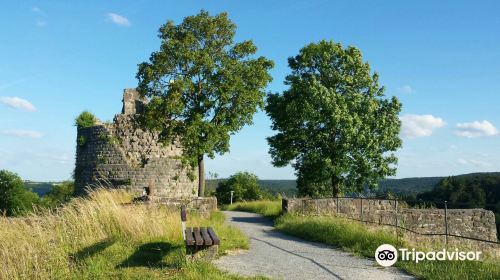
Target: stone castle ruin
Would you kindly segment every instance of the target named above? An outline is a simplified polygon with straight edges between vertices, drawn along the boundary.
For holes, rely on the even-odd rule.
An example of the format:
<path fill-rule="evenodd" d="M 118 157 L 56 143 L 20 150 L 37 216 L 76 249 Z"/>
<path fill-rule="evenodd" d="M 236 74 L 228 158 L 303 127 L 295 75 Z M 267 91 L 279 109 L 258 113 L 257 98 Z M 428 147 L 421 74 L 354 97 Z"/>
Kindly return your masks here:
<path fill-rule="evenodd" d="M 198 197 L 197 173 L 189 167 L 183 166 L 181 161 L 182 149 L 177 141 L 166 146 L 159 142 L 157 134 L 149 131 L 143 130 L 139 125 L 138 119 L 144 111 L 147 99 L 141 97 L 135 89 L 125 89 L 123 96 L 123 106 L 122 113 L 115 116 L 113 122 L 109 123 L 98 122 L 95 126 L 84 128 L 79 128 L 77 132 L 77 145 L 75 175 L 75 192 L 81 194 L 85 192 L 85 188 L 92 188 L 101 186 L 126 189 L 137 193 L 141 193 L 146 190 L 156 197 L 184 199 Z"/>

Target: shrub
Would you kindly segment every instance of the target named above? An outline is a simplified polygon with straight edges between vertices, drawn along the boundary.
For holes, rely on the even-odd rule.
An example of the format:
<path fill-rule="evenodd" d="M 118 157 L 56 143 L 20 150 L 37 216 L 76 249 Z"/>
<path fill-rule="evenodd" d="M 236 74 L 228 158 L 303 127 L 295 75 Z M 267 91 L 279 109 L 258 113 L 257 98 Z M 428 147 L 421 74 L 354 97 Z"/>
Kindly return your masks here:
<path fill-rule="evenodd" d="M 79 147 L 84 147 L 86 143 L 86 139 L 85 136 L 81 135 L 82 136 L 78 137 L 77 142 Z"/>
<path fill-rule="evenodd" d="M 96 117 L 91 113 L 87 111 L 83 111 L 75 120 L 75 126 L 78 128 L 84 128 L 94 126 L 96 123 Z"/>
<path fill-rule="evenodd" d="M 39 199 L 38 195 L 30 190 L 26 189 L 23 182 L 20 177 L 16 174 L 12 172 L 5 170 L 0 170 L 0 212 L 4 212 L 6 215 L 11 216 L 23 215 L 33 209 L 33 205 L 38 203 Z"/>
<path fill-rule="evenodd" d="M 54 185 L 51 190 L 47 193 L 45 195 L 42 199 L 42 204 L 47 207 L 53 208 L 69 201 L 73 197 L 74 191 L 74 181 L 66 181 L 61 184 Z"/>
<path fill-rule="evenodd" d="M 233 191 L 233 202 L 258 200 L 262 198 L 262 191 L 258 183 L 258 177 L 252 173 L 246 172 L 238 172 L 227 179 L 227 180 L 219 182 L 218 186 L 216 190 L 215 195 L 219 203 L 224 204 L 230 203 L 231 191 Z"/>

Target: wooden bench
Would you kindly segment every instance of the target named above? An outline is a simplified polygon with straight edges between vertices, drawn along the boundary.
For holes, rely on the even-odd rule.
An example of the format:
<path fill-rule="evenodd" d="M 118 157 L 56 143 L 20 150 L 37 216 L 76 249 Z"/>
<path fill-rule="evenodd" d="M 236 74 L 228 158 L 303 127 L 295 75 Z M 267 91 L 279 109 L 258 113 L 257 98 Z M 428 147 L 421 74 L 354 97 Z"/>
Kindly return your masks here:
<path fill-rule="evenodd" d="M 187 215 L 185 206 L 181 206 L 181 216 L 183 235 L 186 248 L 186 255 L 189 260 L 195 260 L 202 259 L 210 261 L 216 257 L 218 251 L 218 247 L 220 244 L 220 240 L 213 229 L 210 227 L 190 227 L 186 228 L 185 224 L 187 221 Z"/>

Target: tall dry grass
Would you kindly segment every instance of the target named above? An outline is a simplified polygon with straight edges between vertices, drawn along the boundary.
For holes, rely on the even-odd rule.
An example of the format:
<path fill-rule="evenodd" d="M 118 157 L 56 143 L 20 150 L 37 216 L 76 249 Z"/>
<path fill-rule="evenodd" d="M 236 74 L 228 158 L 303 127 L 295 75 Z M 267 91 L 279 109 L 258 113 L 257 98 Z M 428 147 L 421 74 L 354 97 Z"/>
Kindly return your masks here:
<path fill-rule="evenodd" d="M 74 199 L 63 207 L 50 212 L 41 210 L 27 217 L 21 218 L 12 218 L 0 217 L 0 279 L 61 279 L 70 278 L 75 263 L 72 259 L 72 255 L 86 247 L 107 240 L 122 240 L 131 242 L 159 238 L 177 241 L 181 239 L 180 219 L 178 213 L 155 207 L 148 207 L 144 205 L 123 205 L 131 201 L 131 195 L 119 190 L 112 190 L 98 189 L 91 192 L 89 197 Z"/>

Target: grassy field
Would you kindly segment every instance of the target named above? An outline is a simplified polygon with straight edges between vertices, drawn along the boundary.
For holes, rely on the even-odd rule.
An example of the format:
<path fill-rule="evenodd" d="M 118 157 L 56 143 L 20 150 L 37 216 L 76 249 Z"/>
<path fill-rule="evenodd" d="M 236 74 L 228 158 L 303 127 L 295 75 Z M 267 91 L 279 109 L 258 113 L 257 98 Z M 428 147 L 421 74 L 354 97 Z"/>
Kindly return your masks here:
<path fill-rule="evenodd" d="M 262 201 L 240 202 L 230 205 L 224 206 L 223 210 L 240 211 L 251 212 L 260 214 L 264 216 L 272 218 L 277 218 L 281 214 L 282 210 L 281 200 L 268 201 L 264 200 Z"/>
<path fill-rule="evenodd" d="M 171 279 L 241 279 L 240 277 L 223 273 L 211 264 L 202 262 L 189 263 L 185 261 L 185 250 L 183 245 L 179 213 L 167 209 L 140 205 L 123 205 L 132 199 L 126 192 L 98 190 L 92 193 L 89 198 L 76 198 L 62 208 L 52 212 L 41 212 L 25 218 L 0 218 L 0 279 L 157 279 L 163 277 Z M 194 215 L 190 215 L 188 224 L 192 226 L 212 225 L 221 239 L 220 253 L 231 249 L 248 248 L 248 239 L 239 230 L 224 223 L 224 216 L 219 212 L 215 212 L 208 220 Z"/>
<path fill-rule="evenodd" d="M 377 247 L 382 244 L 391 244 L 397 247 L 409 247 L 401 239 L 397 239 L 394 234 L 383 230 L 376 230 L 358 222 L 341 218 L 304 216 L 288 214 L 281 215 L 280 201 L 261 201 L 234 204 L 228 209 L 259 213 L 275 219 L 275 227 L 282 232 L 308 240 L 328 244 L 360 256 L 372 258 Z M 490 259 L 483 262 L 463 261 L 427 261 L 418 263 L 398 261 L 396 265 L 421 279 L 437 279 L 441 280 L 450 279 L 500 279 L 500 262 Z"/>

